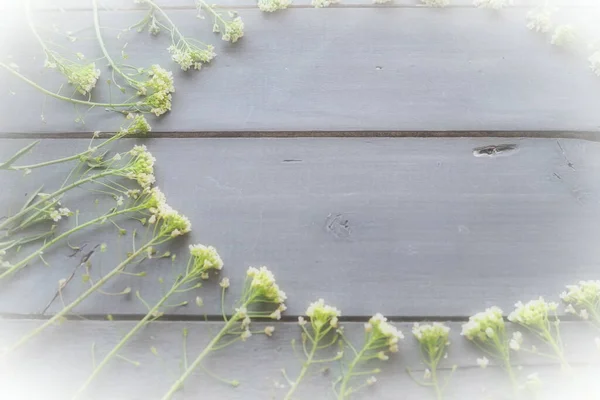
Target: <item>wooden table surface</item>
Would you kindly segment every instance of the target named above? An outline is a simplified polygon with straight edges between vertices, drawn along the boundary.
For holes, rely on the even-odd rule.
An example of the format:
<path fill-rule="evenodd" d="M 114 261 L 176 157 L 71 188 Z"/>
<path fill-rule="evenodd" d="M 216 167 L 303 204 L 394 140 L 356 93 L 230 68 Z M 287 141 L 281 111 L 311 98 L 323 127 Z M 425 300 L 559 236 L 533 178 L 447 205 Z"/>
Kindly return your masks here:
<path fill-rule="evenodd" d="M 215 374 L 242 382 L 238 388 L 230 388 L 199 369 L 176 399 L 281 399 L 286 391 L 280 369 L 297 372 L 301 365 L 289 342 L 301 336 L 295 320 L 319 297 L 341 309 L 348 337 L 360 340 L 365 320 L 378 311 L 394 320 L 406 335 L 399 352 L 383 365 L 377 382 L 355 398 L 434 399 L 432 391 L 413 382 L 404 370 L 409 366 L 421 377 L 424 369 L 416 342 L 410 333 L 413 321 L 445 321 L 452 328 L 449 358 L 440 366 L 445 373 L 456 365 L 445 399 L 509 399 L 508 383 L 500 367 L 479 368 L 475 359 L 483 355 L 460 335 L 460 326 L 470 315 L 494 304 L 509 312 L 516 301 L 544 297 L 555 302 L 565 286 L 583 279 L 600 279 L 600 143 L 600 78 L 592 73 L 582 49 L 565 50 L 550 45 L 548 37 L 528 31 L 524 18 L 536 2 L 526 0 L 498 12 L 473 8 L 470 1 L 454 0 L 448 9 L 425 8 L 410 0 L 381 5 L 355 0 L 327 9 L 314 9 L 304 0 L 283 11 L 265 15 L 250 0 L 225 0 L 224 7 L 238 10 L 246 25 L 245 37 L 233 45 L 212 34 L 210 22 L 196 19 L 192 0 L 158 1 L 186 34 L 216 45 L 217 59 L 200 71 L 181 72 L 167 54 L 168 38 L 130 32 L 117 39 L 117 32 L 141 19 L 143 6 L 124 1 L 104 0 L 100 16 L 108 47 L 118 54 L 124 45 L 133 65 L 159 64 L 173 70 L 176 89 L 170 114 L 149 120 L 154 130 L 148 139 L 122 139 L 116 147 L 124 151 L 143 142 L 157 159 L 157 182 L 174 206 L 192 220 L 194 232 L 168 246 L 178 257 L 174 267 L 169 259 L 145 261 L 133 269 L 148 272 L 145 277 L 122 276 L 106 285 L 105 292 L 139 291 L 148 303 L 159 299 L 187 257 L 187 244 L 202 243 L 215 246 L 226 263 L 222 275 L 230 278 L 229 303 L 240 294 L 246 267 L 268 265 L 289 297 L 283 320 L 256 326 L 275 325 L 277 333 L 272 338 L 257 336 L 212 355 L 206 364 Z M 0 363 L 0 400 L 68 399 L 92 370 L 92 353 L 104 355 L 147 310 L 134 295 L 112 296 L 98 293 L 76 308 L 72 319 L 45 332 L 8 361 Z M 220 326 L 220 288 L 214 279 L 198 291 L 173 299 L 173 303 L 188 300 L 191 305 L 170 309 L 160 321 L 148 325 L 121 353 L 139 366 L 117 359 L 97 378 L 86 398 L 112 400 L 159 399 L 181 371 L 183 329 L 189 329 L 188 357 L 198 354 Z M 27 159 L 35 163 L 85 150 L 92 131 L 114 132 L 123 122 L 122 115 L 97 108 L 85 114 L 85 124 L 76 123 L 74 106 L 49 98 L 1 69 L 0 162 L 36 138 L 42 141 Z M 129 249 L 130 237 L 118 237 L 113 226 L 101 225 L 69 239 L 72 245 L 86 247 L 78 254 L 64 244 L 43 255 L 49 266 L 37 261 L 0 286 L 0 348 L 7 346 L 63 307 L 59 299 L 51 303 L 60 280 L 68 277 L 90 250 L 105 242 L 109 251 L 90 254 L 96 276 L 113 268 Z M 91 2 L 37 0 L 34 4 L 36 23 L 58 43 L 84 53 L 110 76 L 94 37 Z M 28 29 L 20 3 L 6 1 L 0 14 L 2 61 L 16 63 L 23 74 L 53 91 L 60 87 L 63 77 L 43 67 L 43 52 Z M 59 186 L 72 167 L 59 165 L 38 170 L 28 175 L 0 170 L 0 212 L 14 212 L 39 185 Z M 563 334 L 570 361 L 583 378 L 600 372 L 600 352 L 593 347 L 597 330 L 566 315 Z M 514 361 L 523 377 L 538 371 L 543 382 L 543 399 L 568 398 L 573 388 L 554 360 L 520 354 Z M 599 10 L 592 0 L 559 1 L 563 23 L 576 22 L 582 37 L 597 39 Z M 328 372 L 315 368 L 297 394 L 298 399 L 332 399 L 331 382 L 337 367 Z M 82 191 L 71 196 L 69 208 L 81 210 L 80 219 L 98 215 L 94 194 Z M 77 297 L 87 285 L 77 276 L 62 293 L 64 303 Z M 515 149 L 492 156 L 477 153 L 484 146 L 511 144 Z M 100 99 L 111 95 L 105 81 L 100 81 L 92 97 Z M 68 30 L 78 37 L 73 44 L 60 35 Z M 192 304 L 198 294 L 205 300 L 203 309 Z"/>

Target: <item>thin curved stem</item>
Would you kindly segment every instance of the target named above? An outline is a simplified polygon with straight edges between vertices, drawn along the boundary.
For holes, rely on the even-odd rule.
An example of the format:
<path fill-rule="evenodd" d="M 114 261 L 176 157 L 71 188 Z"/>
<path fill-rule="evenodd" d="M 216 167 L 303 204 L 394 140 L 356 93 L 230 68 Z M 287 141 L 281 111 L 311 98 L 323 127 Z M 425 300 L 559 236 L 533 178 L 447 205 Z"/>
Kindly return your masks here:
<path fill-rule="evenodd" d="M 108 282 L 112 278 L 120 273 L 127 265 L 150 247 L 155 244 L 158 238 L 154 238 L 148 242 L 122 262 L 110 272 L 99 280 L 86 291 L 71 303 L 65 307 L 42 325 L 29 333 L 23 337 L 16 343 L 8 349 L 9 350 L 2 355 L 5 356 L 14 351 L 22 346 L 42 332 L 47 328 L 55 324 L 60 320 L 78 305 Z"/>
<path fill-rule="evenodd" d="M 123 103 L 119 104 L 107 103 L 103 103 L 81 100 L 60 95 L 50 91 L 44 88 L 39 85 L 18 72 L 4 63 L 0 62 L 0 67 L 4 68 L 14 75 L 43 93 L 52 97 L 65 101 L 73 103 L 78 104 L 86 105 L 94 107 L 95 106 L 113 108 L 124 108 L 138 106 L 140 105 L 139 102 L 131 103 Z"/>
<path fill-rule="evenodd" d="M 123 73 L 116 63 L 114 61 L 108 52 L 102 37 L 100 28 L 99 19 L 98 7 L 97 0 L 92 0 L 93 6 L 93 15 L 95 31 L 98 42 L 102 52 L 104 56 L 109 63 L 114 72 L 118 73 L 120 75 L 132 86 L 136 89 L 138 89 L 139 82 Z"/>
<path fill-rule="evenodd" d="M 306 374 L 309 368 L 312 363 L 318 347 L 318 340 L 314 340 L 312 346 L 311 351 L 307 354 L 307 358 L 303 365 L 299 375 L 293 383 L 289 390 L 283 400 L 291 400 L 292 396 L 297 389 L 300 383 Z M 314 335 L 317 337 L 317 334 Z"/>
<path fill-rule="evenodd" d="M 28 25 L 33 34 L 36 38 L 40 44 L 46 54 L 47 55 L 52 57 L 52 52 L 47 46 L 37 31 L 31 13 L 31 7 L 30 0 L 24 0 L 25 9 L 25 13 Z"/>
<path fill-rule="evenodd" d="M 110 218 L 127 213 L 138 211 L 144 208 L 144 206 L 139 206 L 128 209 L 118 211 L 108 215 L 105 215 L 89 221 L 70 230 L 58 236 L 44 245 L 24 259 L 13 265 L 2 273 L 0 276 L 0 280 L 8 277 L 12 275 L 36 257 L 43 254 L 45 250 L 51 247 L 58 242 L 77 232 L 78 231 L 107 219 Z"/>
<path fill-rule="evenodd" d="M 349 366 L 347 373 L 343 378 L 341 383 L 340 390 L 338 396 L 338 400 L 344 400 L 349 389 L 347 387 L 351 378 L 352 378 L 354 369 L 362 359 L 368 347 L 368 342 L 358 353 Z"/>

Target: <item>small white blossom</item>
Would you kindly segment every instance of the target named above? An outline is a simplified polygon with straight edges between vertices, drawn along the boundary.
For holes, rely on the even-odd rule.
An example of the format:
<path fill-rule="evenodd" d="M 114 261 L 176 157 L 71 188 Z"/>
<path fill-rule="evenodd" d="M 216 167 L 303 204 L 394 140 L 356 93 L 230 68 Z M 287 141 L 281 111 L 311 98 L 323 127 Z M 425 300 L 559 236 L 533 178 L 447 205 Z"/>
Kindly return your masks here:
<path fill-rule="evenodd" d="M 244 24 L 240 16 L 233 19 L 225 24 L 225 30 L 222 35 L 222 40 L 227 41 L 234 43 L 244 36 Z"/>
<path fill-rule="evenodd" d="M 240 336 L 241 340 L 244 341 L 245 341 L 251 337 L 252 335 L 251 331 L 247 330 L 245 330 Z"/>
<path fill-rule="evenodd" d="M 431 371 L 429 369 L 425 369 L 424 374 L 424 379 L 426 380 L 431 379 Z"/>
<path fill-rule="evenodd" d="M 367 379 L 366 384 L 367 382 L 367 385 L 371 386 L 375 384 L 377 382 L 377 378 L 375 376 L 371 376 L 371 377 Z"/>
<path fill-rule="evenodd" d="M 523 342 L 522 332 L 516 331 L 518 332 L 514 332 L 512 338 L 509 343 L 509 347 L 513 350 L 515 351 L 519 351 Z"/>
<path fill-rule="evenodd" d="M 305 326 L 307 322 L 304 318 L 305 317 L 299 316 L 298 319 L 298 324 L 301 326 Z"/>
<path fill-rule="evenodd" d="M 583 320 L 587 320 L 589 319 L 589 315 L 587 310 L 585 309 L 584 309 L 580 311 L 579 315 Z"/>
<path fill-rule="evenodd" d="M 229 288 L 230 284 L 229 278 L 225 277 L 220 281 L 219 285 L 224 289 Z"/>
<path fill-rule="evenodd" d="M 242 320 L 242 323 L 241 325 L 242 329 L 248 328 L 251 323 L 251 319 L 247 316 Z"/>
<path fill-rule="evenodd" d="M 270 314 L 270 318 L 272 319 L 279 320 L 281 319 L 281 312 L 278 308 L 277 310 Z"/>
<path fill-rule="evenodd" d="M 272 336 L 274 331 L 275 331 L 275 327 L 273 326 L 267 326 L 266 328 L 265 326 L 264 332 L 267 336 L 271 337 Z"/>
<path fill-rule="evenodd" d="M 477 358 L 477 363 L 480 367 L 484 369 L 489 365 L 489 361 L 486 356 L 482 358 Z"/>

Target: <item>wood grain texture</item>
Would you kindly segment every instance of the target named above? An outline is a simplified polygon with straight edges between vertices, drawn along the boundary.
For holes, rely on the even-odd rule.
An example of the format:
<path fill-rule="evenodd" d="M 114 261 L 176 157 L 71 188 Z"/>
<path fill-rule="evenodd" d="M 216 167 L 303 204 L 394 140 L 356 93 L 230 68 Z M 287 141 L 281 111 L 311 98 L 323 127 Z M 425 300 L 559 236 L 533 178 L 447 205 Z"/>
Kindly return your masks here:
<path fill-rule="evenodd" d="M 4 398 L 19 400 L 43 398 L 50 400 L 67 399 L 92 370 L 91 348 L 94 343 L 96 360 L 111 349 L 131 326 L 131 322 L 107 322 L 71 321 L 51 329 L 19 352 L 3 360 L 0 390 Z M 156 322 L 147 327 L 130 342 L 120 355 L 141 364 L 136 367 L 122 360 L 114 360 L 102 372 L 88 392 L 86 399 L 143 400 L 159 399 L 179 373 L 183 357 L 183 329 L 188 328 L 187 355 L 191 362 L 218 330 L 219 323 Z M 296 376 L 302 362 L 294 355 L 291 339 L 299 340 L 300 328 L 294 323 L 277 323 L 274 336 L 254 335 L 247 343 L 239 343 L 211 355 L 204 364 L 212 372 L 226 379 L 238 379 L 242 385 L 234 389 L 209 377 L 200 369 L 191 378 L 176 399 L 196 399 L 200 396 L 215 399 L 281 399 L 286 391 L 280 369 L 285 368 L 290 376 Z M 577 385 L 551 361 L 522 354 L 516 355 L 514 361 L 521 383 L 529 373 L 537 372 L 543 382 L 542 399 L 560 399 L 567 395 L 576 396 L 578 388 L 599 390 L 596 377 L 599 370 L 600 354 L 593 349 L 593 333 L 587 325 L 565 323 L 562 328 L 571 363 L 579 374 Z M 445 398 L 458 400 L 488 398 L 502 400 L 510 398 L 510 387 L 504 372 L 493 364 L 483 371 L 475 362 L 482 354 L 459 334 L 460 324 L 450 323 L 452 330 L 449 358 L 442 362 L 440 373 L 445 377 L 453 365 L 459 366 L 449 383 Z M 424 370 L 417 343 L 409 334 L 411 325 L 398 324 L 408 337 L 400 344 L 400 351 L 385 362 L 372 363 L 372 367 L 382 367 L 377 384 L 352 397 L 358 399 L 378 398 L 387 399 L 434 399 L 431 389 L 418 386 L 407 375 L 405 369 L 409 366 L 420 378 Z M 339 365 L 333 364 L 327 374 L 322 373 L 317 365 L 307 376 L 295 399 L 333 399 L 329 384 L 339 373 Z M 0 321 L 0 343 L 11 342 L 35 326 L 39 321 Z M 363 342 L 362 323 L 344 323 L 347 336 L 358 346 Z M 256 323 L 253 329 L 262 330 L 266 324 Z M 527 337 L 526 342 L 543 346 Z M 157 356 L 150 351 L 155 348 Z"/>
<path fill-rule="evenodd" d="M 202 71 L 181 72 L 169 59 L 166 35 L 152 39 L 146 34 L 131 33 L 118 42 L 115 38 L 117 31 L 140 19 L 144 12 L 107 11 L 101 14 L 109 48 L 116 57 L 127 41 L 128 62 L 141 66 L 158 63 L 174 70 L 177 89 L 173 103 L 173 111 L 154 124 L 155 130 L 165 132 L 232 131 L 288 131 L 391 130 L 395 131 L 530 130 L 576 130 L 597 131 L 600 124 L 596 106 L 600 100 L 600 80 L 588 69 L 588 48 L 579 54 L 554 48 L 547 37 L 529 32 L 525 26 L 526 9 L 510 9 L 497 14 L 467 7 L 436 10 L 417 8 L 395 9 L 342 8 L 338 9 L 296 9 L 274 15 L 266 15 L 255 9 L 240 10 L 246 24 L 246 36 L 236 45 L 224 43 L 210 31 L 211 23 L 197 20 L 193 10 L 173 10 L 169 13 L 186 34 L 215 44 L 218 57 Z M 76 114 L 72 106 L 44 96 L 1 70 L 0 83 L 10 92 L 0 113 L 1 133 L 69 132 L 117 129 L 121 119 L 119 115 L 96 109 L 86 113 L 86 126 L 75 123 Z M 87 11 L 38 13 L 35 19 L 56 42 L 82 52 L 101 67 L 104 75 L 94 95 L 94 99 L 109 99 L 109 92 L 105 80 L 109 75 L 93 37 L 91 13 Z M 42 50 L 33 40 L 17 11 L 3 15 L 3 29 L 14 39 L 3 43 L 0 50 L 20 66 L 20 71 L 51 90 L 58 90 L 62 81 L 55 71 L 43 70 Z M 573 15 L 597 29 L 597 14 L 589 10 L 576 9 Z M 51 33 L 55 23 L 59 32 L 72 31 L 80 38 L 71 45 L 66 38 Z M 565 22 L 575 20 L 566 13 Z M 45 123 L 39 118 L 43 111 Z"/>
<path fill-rule="evenodd" d="M 509 141 L 517 147 L 505 156 L 474 157 L 473 148 L 508 143 L 497 139 L 432 139 L 349 138 L 343 139 L 155 139 L 145 142 L 156 157 L 158 184 L 168 196 L 169 203 L 189 217 L 195 229 L 188 241 L 179 241 L 170 248 L 179 255 L 174 270 L 180 270 L 187 259 L 185 244 L 198 242 L 216 246 L 226 263 L 223 273 L 233 282 L 228 305 L 237 298 L 247 266 L 269 265 L 290 298 L 288 315 L 302 315 L 308 303 L 320 297 L 338 305 L 347 316 L 367 316 L 375 312 L 398 317 L 453 316 L 464 317 L 495 304 L 509 312 L 516 300 L 527 300 L 542 295 L 555 301 L 565 285 L 584 279 L 597 279 L 600 256 L 599 198 L 600 144 L 576 140 L 526 139 Z M 3 285 L 0 294 L 0 313 L 35 314 L 41 312 L 55 292 L 58 281 L 67 277 L 80 262 L 81 254 L 68 258 L 74 252 L 64 245 L 44 255 L 52 267 L 33 265 Z M 115 227 L 106 225 L 71 239 L 73 245 L 87 244 L 85 251 L 106 242 L 110 251 L 93 255 L 93 273 L 96 277 L 113 268 L 130 248 L 130 236 L 118 239 Z M 140 291 L 147 301 L 156 301 L 163 292 L 157 278 L 172 279 L 176 276 L 169 259 L 133 266 L 132 271 L 148 270 L 146 278 L 121 277 L 105 287 L 108 292 L 119 292 L 128 287 Z M 43 180 L 49 188 L 61 182 L 68 169 L 58 167 L 23 177 L 4 171 L 0 176 L 3 187 L 11 187 L 11 195 L 1 198 L 2 210 L 14 209 Z M 76 309 L 77 314 L 143 314 L 144 307 L 134 297 L 97 295 Z M 86 146 L 87 140 L 43 140 L 32 161 L 66 155 Z M 98 196 L 81 189 L 64 203 L 72 209 L 82 209 L 82 221 L 105 210 L 92 204 Z M 219 315 L 219 308 L 210 300 L 202 311 L 193 306 L 168 311 L 180 315 Z M 220 295 L 215 281 L 184 299 L 192 301 L 197 294 L 209 300 Z M 26 144 L 26 140 L 2 140 L 0 148 L 0 159 Z M 66 302 L 78 294 L 84 286 L 79 275 L 63 294 Z M 136 224 L 118 220 L 131 232 Z M 61 309 L 59 301 L 49 311 Z M 131 142 L 121 143 L 126 150 Z"/>

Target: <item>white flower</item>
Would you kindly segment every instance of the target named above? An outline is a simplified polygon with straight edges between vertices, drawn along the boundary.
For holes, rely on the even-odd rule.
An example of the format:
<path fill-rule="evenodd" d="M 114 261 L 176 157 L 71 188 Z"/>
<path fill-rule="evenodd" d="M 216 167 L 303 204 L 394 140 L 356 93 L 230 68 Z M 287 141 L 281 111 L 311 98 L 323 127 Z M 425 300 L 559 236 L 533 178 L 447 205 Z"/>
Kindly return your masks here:
<path fill-rule="evenodd" d="M 530 11 L 527 16 L 527 23 L 526 25 L 528 29 L 538 32 L 546 33 L 551 29 L 552 25 L 551 17 L 553 12 L 547 7 L 543 7 Z"/>
<path fill-rule="evenodd" d="M 485 357 L 481 358 L 477 358 L 477 364 L 482 368 L 486 368 L 489 364 L 489 360 Z"/>
<path fill-rule="evenodd" d="M 216 55 L 214 52 L 214 47 L 208 44 L 205 49 L 201 49 L 188 43 L 181 46 L 175 46 L 173 45 L 168 48 L 169 53 L 171 54 L 172 60 L 179 64 L 182 70 L 186 71 L 191 68 L 198 70 L 201 69 L 202 64 L 209 63 Z"/>
<path fill-rule="evenodd" d="M 229 278 L 225 277 L 220 281 L 219 285 L 224 289 L 229 288 L 230 284 Z"/>
<path fill-rule="evenodd" d="M 339 0 L 312 0 L 311 4 L 316 8 L 321 8 L 328 7 L 333 4 L 337 4 L 341 1 Z"/>
<path fill-rule="evenodd" d="M 512 5 L 513 1 L 511 0 L 474 0 L 474 5 L 477 7 L 484 8 L 488 8 L 498 10 L 510 5 Z"/>
<path fill-rule="evenodd" d="M 288 8 L 291 4 L 291 0 L 258 0 L 258 7 L 261 11 L 266 12 L 272 12 Z"/>
<path fill-rule="evenodd" d="M 242 323 L 241 325 L 242 329 L 248 328 L 251 323 L 251 319 L 247 316 L 242 320 Z"/>
<path fill-rule="evenodd" d="M 498 334 L 498 332 L 504 331 L 504 322 L 501 309 L 497 307 L 491 307 L 482 312 L 478 313 L 471 317 L 467 323 L 463 324 L 461 334 L 471 340 L 478 340 L 485 343 L 490 337 L 488 328 L 490 328 L 494 334 Z"/>
<path fill-rule="evenodd" d="M 305 326 L 307 322 L 302 316 L 299 316 L 298 319 L 298 324 L 301 326 Z"/>
<path fill-rule="evenodd" d="M 372 331 L 373 327 L 370 323 L 365 323 L 364 326 L 365 332 L 367 332 L 368 333 Z"/>
<path fill-rule="evenodd" d="M 367 379 L 366 383 L 370 386 L 375 384 L 377 381 L 376 377 L 375 376 L 371 376 L 371 377 Z"/>
<path fill-rule="evenodd" d="M 77 91 L 83 95 L 88 95 L 95 86 L 100 74 L 100 70 L 95 68 L 95 63 L 91 63 L 86 65 L 76 65 L 71 68 L 66 68 L 62 67 L 62 72 L 66 75 L 68 82 L 74 86 Z"/>
<path fill-rule="evenodd" d="M 256 293 L 256 297 L 270 302 L 283 303 L 287 298 L 286 294 L 279 287 L 276 283 L 273 273 L 263 266 L 258 269 L 253 267 L 249 267 L 247 274 L 248 277 L 252 278 L 250 284 L 251 289 Z"/>
<path fill-rule="evenodd" d="M 429 369 L 425 369 L 424 374 L 424 379 L 428 380 L 429 379 L 431 378 L 431 371 Z"/>
<path fill-rule="evenodd" d="M 445 7 L 449 5 L 451 1 L 447 0 L 421 0 L 422 3 L 429 7 Z"/>
<path fill-rule="evenodd" d="M 571 44 L 576 40 L 577 36 L 576 31 L 574 27 L 570 25 L 559 25 L 555 30 L 551 39 L 551 44 L 558 46 L 567 46 Z"/>
<path fill-rule="evenodd" d="M 487 327 L 485 331 L 486 335 L 490 338 L 494 338 L 495 334 L 494 330 L 490 327 Z"/>
<path fill-rule="evenodd" d="M 385 354 L 385 352 L 383 351 L 381 351 L 377 353 L 377 358 L 383 361 L 385 361 L 389 359 L 389 356 Z"/>
<path fill-rule="evenodd" d="M 319 299 L 319 300 L 310 304 L 306 311 L 306 315 L 311 318 L 311 323 L 315 324 L 319 327 L 331 322 L 333 318 L 337 318 L 341 316 L 341 312 L 336 308 L 325 304 L 324 299 Z"/>
<path fill-rule="evenodd" d="M 580 311 L 579 315 L 582 319 L 587 320 L 589 319 L 589 315 L 587 310 L 585 309 L 584 309 Z"/>
<path fill-rule="evenodd" d="M 275 330 L 274 326 L 267 326 L 266 328 L 265 326 L 264 332 L 267 336 L 271 337 L 273 334 L 273 333 Z"/>
<path fill-rule="evenodd" d="M 244 341 L 245 341 L 252 336 L 252 334 L 249 330 L 245 330 L 240 336 L 241 340 Z"/>
<path fill-rule="evenodd" d="M 281 319 L 281 312 L 278 308 L 277 310 L 270 314 L 270 318 L 272 319 L 279 320 Z"/>
<path fill-rule="evenodd" d="M 124 200 L 123 196 L 119 196 L 116 200 L 117 206 L 122 206 L 124 202 Z"/>
<path fill-rule="evenodd" d="M 556 311 L 558 304 L 553 302 L 547 302 L 541 297 L 524 304 L 520 301 L 515 304 L 516 309 L 508 315 L 508 320 L 514 323 L 518 323 L 524 326 L 541 328 L 547 324 L 550 313 Z"/>
<path fill-rule="evenodd" d="M 517 331 L 518 332 L 514 332 L 512 338 L 509 343 L 509 347 L 513 350 L 515 351 L 519 351 L 520 350 L 523 339 L 521 332 Z"/>
<path fill-rule="evenodd" d="M 212 269 L 217 270 L 221 270 L 223 266 L 223 262 L 216 249 L 212 246 L 205 246 L 201 244 L 194 245 L 190 245 L 189 248 L 193 263 L 193 270 L 197 273 L 207 272 Z M 229 283 L 227 279 L 227 284 Z M 223 283 L 222 279 L 221 283 Z"/>
<path fill-rule="evenodd" d="M 236 314 L 237 314 L 239 318 L 245 318 L 247 315 L 247 311 L 246 307 L 235 308 Z"/>

